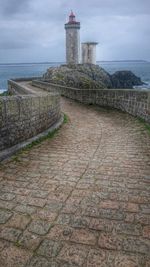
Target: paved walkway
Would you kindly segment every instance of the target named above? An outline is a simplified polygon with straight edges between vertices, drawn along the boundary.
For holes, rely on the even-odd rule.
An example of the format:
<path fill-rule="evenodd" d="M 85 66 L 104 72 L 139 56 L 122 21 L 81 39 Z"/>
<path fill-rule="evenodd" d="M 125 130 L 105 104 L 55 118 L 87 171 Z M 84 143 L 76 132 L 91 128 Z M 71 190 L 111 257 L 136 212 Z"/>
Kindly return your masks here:
<path fill-rule="evenodd" d="M 47 95 L 48 92 L 44 90 L 34 86 L 32 86 L 32 82 L 30 81 L 19 81 L 21 82 L 16 82 L 27 91 L 25 92 L 28 92 L 28 94 L 32 94 L 40 96 L 41 95 Z"/>
<path fill-rule="evenodd" d="M 150 246 L 149 240 L 150 236 L 149 196 L 150 166 L 150 137 L 142 125 L 129 115 L 114 111 L 84 106 L 69 100 L 62 99 L 63 112 L 69 115 L 69 122 L 62 127 L 54 138 L 46 141 L 25 152 L 15 161 L 10 161 L 1 167 L 0 176 L 0 226 L 0 266 L 7 267 L 74 267 L 78 266 L 87 267 L 150 267 L 150 261 L 148 257 Z"/>

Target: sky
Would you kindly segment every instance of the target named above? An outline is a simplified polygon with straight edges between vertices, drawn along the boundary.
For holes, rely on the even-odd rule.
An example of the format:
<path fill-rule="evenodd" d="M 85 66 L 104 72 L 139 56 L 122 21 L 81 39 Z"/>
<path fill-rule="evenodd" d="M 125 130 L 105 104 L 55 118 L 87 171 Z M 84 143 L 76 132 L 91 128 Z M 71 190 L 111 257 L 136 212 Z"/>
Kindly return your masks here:
<path fill-rule="evenodd" d="M 99 43 L 97 47 L 97 60 L 150 60 L 150 0 L 0 0 L 0 63 L 38 62 L 60 62 L 65 61 L 65 34 L 64 25 L 67 21 L 71 9 L 76 15 L 76 19 L 81 22 L 81 27 L 80 34 L 81 42 L 91 41 L 95 41 Z"/>

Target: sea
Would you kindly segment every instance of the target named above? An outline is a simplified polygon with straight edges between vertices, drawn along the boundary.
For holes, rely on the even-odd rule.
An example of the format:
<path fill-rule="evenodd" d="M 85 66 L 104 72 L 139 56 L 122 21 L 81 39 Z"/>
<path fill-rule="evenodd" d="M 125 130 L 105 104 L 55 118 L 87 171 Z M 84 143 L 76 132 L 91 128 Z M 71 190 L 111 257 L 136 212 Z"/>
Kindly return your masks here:
<path fill-rule="evenodd" d="M 46 71 L 49 67 L 55 67 L 65 63 L 62 62 L 48 62 L 44 63 L 30 63 L 4 64 L 0 64 L 0 93 L 7 91 L 7 80 L 12 79 L 10 78 L 31 77 L 41 77 Z M 145 85 L 139 87 L 142 91 L 143 89 L 150 90 L 150 62 L 144 61 L 98 61 L 97 64 L 99 65 L 111 74 L 117 71 L 122 70 L 130 70 L 136 75 L 141 78 Z"/>

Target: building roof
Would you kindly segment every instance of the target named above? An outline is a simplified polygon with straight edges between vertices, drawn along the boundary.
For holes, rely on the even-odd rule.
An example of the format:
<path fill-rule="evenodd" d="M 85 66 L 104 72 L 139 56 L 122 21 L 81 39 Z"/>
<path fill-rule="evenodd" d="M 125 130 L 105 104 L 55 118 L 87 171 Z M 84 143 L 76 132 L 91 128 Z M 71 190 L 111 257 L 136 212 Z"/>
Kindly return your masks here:
<path fill-rule="evenodd" d="M 69 16 L 69 19 L 68 24 L 78 24 L 80 23 L 76 21 L 76 17 L 73 11 L 71 9 L 71 12 Z"/>
<path fill-rule="evenodd" d="M 98 45 L 98 42 L 84 42 L 81 44 L 94 45 Z"/>

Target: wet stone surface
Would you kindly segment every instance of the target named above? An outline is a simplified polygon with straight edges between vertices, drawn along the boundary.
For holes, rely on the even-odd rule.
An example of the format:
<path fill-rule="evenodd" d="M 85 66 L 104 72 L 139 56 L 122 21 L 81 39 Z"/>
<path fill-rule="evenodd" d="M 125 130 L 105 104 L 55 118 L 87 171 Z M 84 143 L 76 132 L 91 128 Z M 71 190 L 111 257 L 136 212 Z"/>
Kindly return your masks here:
<path fill-rule="evenodd" d="M 9 160 L 1 164 L 0 171 L 0 266 L 7 267 L 150 267 L 149 253 L 150 249 L 150 208 L 149 204 L 150 162 L 150 136 L 142 124 L 130 115 L 112 110 L 108 110 L 91 106 L 87 106 L 62 98 L 62 109 L 69 117 L 68 123 L 64 124 L 53 139 L 46 140 L 29 150 L 24 151 L 18 156 L 18 160 Z"/>

